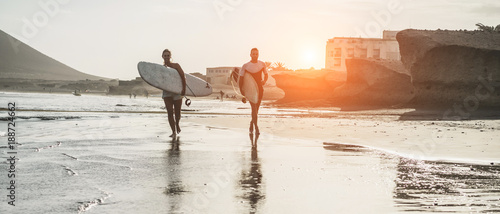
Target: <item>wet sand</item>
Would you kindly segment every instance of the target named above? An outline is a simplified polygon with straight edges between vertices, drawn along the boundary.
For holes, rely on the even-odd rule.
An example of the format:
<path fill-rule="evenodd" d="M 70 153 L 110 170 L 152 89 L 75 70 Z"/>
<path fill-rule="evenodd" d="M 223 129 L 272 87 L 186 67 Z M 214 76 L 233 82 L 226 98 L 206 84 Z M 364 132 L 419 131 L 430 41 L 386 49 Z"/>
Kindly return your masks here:
<path fill-rule="evenodd" d="M 500 136 L 500 119 L 487 119 L 452 121 L 445 121 L 438 118 L 422 120 L 406 120 L 401 116 L 406 113 L 415 111 L 411 109 L 393 109 L 391 110 L 379 110 L 344 112 L 321 111 L 321 110 L 312 111 L 310 115 L 290 116 L 283 115 L 279 117 L 267 115 L 261 116 L 259 120 L 261 132 L 291 139 L 301 139 L 319 143 L 335 143 L 359 145 L 413 159 L 456 162 L 500 165 L 500 146 L 499 142 Z M 250 119 L 242 117 L 233 118 L 217 117 L 197 118 L 195 122 L 216 126 L 236 128 L 247 132 Z"/>
<path fill-rule="evenodd" d="M 85 117 L 84 112 L 81 119 L 37 120 L 19 121 L 19 132 L 23 143 L 19 146 L 18 183 L 19 192 L 16 207 L 10 207 L 3 199 L 0 208 L 1 213 L 367 213 L 500 212 L 500 169 L 498 156 L 499 145 L 491 145 L 498 136 L 498 121 L 429 122 L 415 121 L 399 121 L 392 115 L 344 115 L 316 117 L 263 116 L 260 121 L 261 136 L 249 136 L 247 128 L 250 117 L 245 115 L 202 115 L 185 112 L 181 123 L 183 130 L 179 138 L 171 139 L 165 114 L 102 113 L 95 117 Z M 435 142 L 432 152 L 417 152 L 418 144 L 433 139 L 432 136 L 447 136 L 446 140 Z M 6 186 L 5 180 L 0 180 L 0 186 Z M 1 159 L 8 158 L 4 152 Z M 1 162 L 3 168 L 7 163 Z"/>

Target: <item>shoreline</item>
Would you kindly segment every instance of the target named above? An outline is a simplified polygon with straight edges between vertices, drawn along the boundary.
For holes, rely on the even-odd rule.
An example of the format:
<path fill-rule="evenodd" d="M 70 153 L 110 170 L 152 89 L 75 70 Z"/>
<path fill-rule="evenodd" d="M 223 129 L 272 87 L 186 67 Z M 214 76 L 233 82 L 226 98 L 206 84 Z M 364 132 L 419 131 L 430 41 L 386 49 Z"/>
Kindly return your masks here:
<path fill-rule="evenodd" d="M 212 101 L 201 101 L 194 103 L 191 109 L 201 109 L 196 114 L 184 113 L 181 121 L 182 133 L 173 139 L 166 114 L 146 114 L 139 112 L 121 113 L 122 107 L 113 108 L 117 102 L 139 110 L 158 110 L 162 101 L 141 99 L 58 96 L 58 102 L 51 102 L 52 95 L 31 94 L 27 96 L 14 94 L 5 98 L 19 98 L 19 107 L 30 109 L 56 109 L 51 112 L 19 111 L 16 115 L 30 118 L 17 120 L 19 132 L 19 177 L 23 179 L 16 188 L 27 194 L 16 195 L 16 206 L 25 213 L 36 212 L 66 213 L 88 207 L 90 212 L 107 213 L 125 212 L 131 208 L 141 213 L 240 213 L 251 212 L 320 213 L 337 212 L 356 213 L 447 212 L 468 213 L 472 211 L 483 212 L 498 208 L 499 166 L 498 157 L 499 147 L 492 139 L 498 139 L 500 120 L 440 121 L 400 120 L 401 115 L 414 109 L 393 109 L 347 112 L 321 108 L 308 109 L 263 107 L 259 121 L 261 133 L 259 137 L 248 134 L 250 111 L 248 104 Z M 89 111 L 74 113 L 63 110 L 80 110 L 82 106 L 93 106 Z M 94 113 L 94 111 L 116 109 L 105 113 Z M 0 132 L 0 136 L 7 138 L 7 133 Z M 6 181 L 0 179 L 0 185 L 6 185 Z M 237 111 L 238 116 L 226 114 Z M 149 182 L 143 182 L 146 174 Z"/>
<path fill-rule="evenodd" d="M 484 164 L 500 165 L 500 146 L 496 140 L 500 138 L 500 120 L 496 118 L 473 118 L 465 120 L 444 120 L 431 111 L 418 111 L 409 108 L 403 109 L 386 109 L 355 111 L 340 111 L 334 107 L 326 108 L 322 107 L 314 108 L 283 108 L 277 107 L 268 101 L 263 106 L 259 120 L 260 131 L 265 135 L 278 136 L 286 138 L 308 140 L 319 144 L 328 143 L 338 143 L 352 145 L 358 145 L 404 156 L 414 159 L 431 160 L 448 160 L 454 162 L 474 162 L 478 161 Z M 241 133 L 247 133 L 250 120 L 250 110 L 248 105 L 238 105 L 232 107 L 238 110 L 233 112 L 208 112 L 201 110 L 185 108 L 183 112 L 184 116 L 181 122 L 193 122 L 210 126 L 234 129 Z M 145 114 L 152 115 L 156 114 L 160 117 L 166 117 L 165 111 L 161 110 L 153 111 L 114 110 L 106 111 L 90 111 L 33 110 L 21 108 L 17 111 L 30 112 L 95 113 L 126 114 Z M 159 100 L 158 106 L 162 106 Z M 225 106 L 224 102 L 219 104 Z"/>
<path fill-rule="evenodd" d="M 260 132 L 265 135 L 274 135 L 285 138 L 292 139 L 306 140 L 316 144 L 326 144 L 330 143 L 357 146 L 374 149 L 386 153 L 417 160 L 436 161 L 488 165 L 500 165 L 500 146 L 494 139 L 500 139 L 500 120 L 439 121 L 399 121 L 396 114 L 391 115 L 366 115 L 360 118 L 353 115 L 337 115 L 337 117 L 259 117 Z M 197 118 L 187 118 L 183 120 L 210 126 L 239 130 L 239 132 L 247 132 L 250 115 L 246 117 L 229 118 L 225 117 Z"/>

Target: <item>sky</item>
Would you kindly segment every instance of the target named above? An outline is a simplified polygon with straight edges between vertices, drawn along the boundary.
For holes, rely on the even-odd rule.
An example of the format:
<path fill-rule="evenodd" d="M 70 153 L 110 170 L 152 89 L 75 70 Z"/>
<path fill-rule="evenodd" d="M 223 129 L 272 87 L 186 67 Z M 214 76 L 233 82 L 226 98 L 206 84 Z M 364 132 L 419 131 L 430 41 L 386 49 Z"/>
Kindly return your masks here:
<path fill-rule="evenodd" d="M 137 69 L 137 62 L 145 61 L 163 64 L 161 54 L 164 49 L 171 49 L 173 61 L 179 63 L 185 72 L 191 73 L 196 72 L 205 73 L 207 67 L 230 66 L 240 66 L 250 60 L 250 50 L 255 47 L 260 50 L 260 61 L 281 62 L 289 69 L 325 68 L 326 41 L 334 37 L 382 37 L 382 30 L 427 29 L 474 30 L 476 22 L 492 26 L 500 25 L 500 1 L 496 0 L 307 0 L 300 1 L 280 0 L 17 0 L 1 0 L 0 5 L 0 29 L 45 54 L 82 72 L 103 77 L 129 80 L 139 76 Z"/>

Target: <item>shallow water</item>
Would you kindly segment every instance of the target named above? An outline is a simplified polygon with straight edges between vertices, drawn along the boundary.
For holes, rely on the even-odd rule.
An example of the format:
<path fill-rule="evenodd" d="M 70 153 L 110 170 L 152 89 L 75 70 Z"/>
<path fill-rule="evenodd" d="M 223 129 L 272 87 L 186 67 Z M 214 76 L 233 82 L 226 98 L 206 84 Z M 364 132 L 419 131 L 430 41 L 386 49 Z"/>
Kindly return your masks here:
<path fill-rule="evenodd" d="M 17 109 L 21 111 L 26 111 L 25 115 L 19 115 L 19 119 L 36 115 L 53 115 L 47 112 L 53 112 L 57 115 L 62 112 L 65 116 L 78 115 L 85 112 L 93 113 L 164 113 L 165 109 L 163 101 L 160 97 L 151 97 L 147 98 L 143 97 L 131 98 L 128 96 L 110 96 L 88 95 L 76 96 L 69 94 L 29 93 L 0 92 L 0 99 L 4 102 L 0 108 L 5 111 L 8 102 L 16 102 Z M 235 100 L 221 102 L 218 100 L 213 100 L 201 98 L 189 98 L 193 100 L 188 108 L 183 102 L 182 110 L 187 114 L 235 115 L 247 115 L 250 110 L 249 105 Z M 308 114 L 310 111 L 302 109 L 282 108 L 270 108 L 263 105 L 259 113 L 263 115 L 287 115 Z M 311 110 L 314 112 L 329 112 L 325 110 L 321 111 Z M 43 112 L 38 114 L 35 112 Z"/>
<path fill-rule="evenodd" d="M 44 94 L 29 94 L 3 93 L 0 97 L 3 102 L 15 101 L 21 109 L 17 114 L 26 117 L 16 120 L 16 136 L 20 144 L 17 148 L 16 207 L 8 205 L 7 190 L 9 180 L 0 178 L 0 213 L 437 213 L 489 213 L 500 212 L 500 166 L 494 166 L 425 161 L 418 161 L 358 146 L 283 138 L 264 133 L 257 138 L 239 130 L 207 126 L 184 121 L 182 135 L 176 139 L 169 138 L 168 124 L 159 98 L 141 99 L 131 99 L 124 97 L 50 95 Z M 188 117 L 215 117 L 220 113 L 249 114 L 245 106 L 238 103 L 204 100 L 193 102 L 192 108 L 201 113 L 182 115 Z M 0 168 L 9 168 L 5 131 L 0 138 Z M 301 112 L 293 109 L 269 109 L 263 110 L 271 114 L 275 112 Z M 127 110 L 110 110 L 119 103 Z M 0 131 L 6 130 L 6 120 L 0 124 Z M 6 169 L 0 175 L 6 178 Z M 257 148 L 251 145 L 257 140 Z M 7 111 L 0 111 L 3 116 Z"/>

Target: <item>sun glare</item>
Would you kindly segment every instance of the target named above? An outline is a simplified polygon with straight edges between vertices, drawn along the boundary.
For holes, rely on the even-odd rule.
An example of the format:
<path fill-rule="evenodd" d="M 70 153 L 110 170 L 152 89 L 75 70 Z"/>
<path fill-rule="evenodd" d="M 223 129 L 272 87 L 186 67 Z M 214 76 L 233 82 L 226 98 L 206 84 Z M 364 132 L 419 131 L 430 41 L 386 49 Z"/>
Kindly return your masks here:
<path fill-rule="evenodd" d="M 314 60 L 315 56 L 314 52 L 310 50 L 309 50 L 304 53 L 304 57 L 306 62 L 312 62 Z"/>
<path fill-rule="evenodd" d="M 312 66 L 312 65 L 316 59 L 316 55 L 314 51 L 310 50 L 306 50 L 304 51 L 303 51 L 302 55 L 302 59 L 303 63 L 307 65 L 308 66 Z"/>

